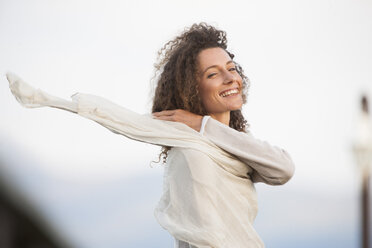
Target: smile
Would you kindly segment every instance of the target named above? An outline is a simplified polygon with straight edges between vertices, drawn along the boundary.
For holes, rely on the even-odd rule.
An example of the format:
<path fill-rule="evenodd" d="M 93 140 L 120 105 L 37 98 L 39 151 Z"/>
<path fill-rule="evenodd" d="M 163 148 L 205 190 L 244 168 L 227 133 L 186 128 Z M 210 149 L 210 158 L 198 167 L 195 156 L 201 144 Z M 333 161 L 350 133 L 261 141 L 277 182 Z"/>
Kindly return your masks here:
<path fill-rule="evenodd" d="M 220 92 L 220 96 L 225 97 L 237 94 L 239 93 L 239 91 L 236 87 L 235 89 L 229 89 L 231 90 L 223 91 L 221 94 Z"/>

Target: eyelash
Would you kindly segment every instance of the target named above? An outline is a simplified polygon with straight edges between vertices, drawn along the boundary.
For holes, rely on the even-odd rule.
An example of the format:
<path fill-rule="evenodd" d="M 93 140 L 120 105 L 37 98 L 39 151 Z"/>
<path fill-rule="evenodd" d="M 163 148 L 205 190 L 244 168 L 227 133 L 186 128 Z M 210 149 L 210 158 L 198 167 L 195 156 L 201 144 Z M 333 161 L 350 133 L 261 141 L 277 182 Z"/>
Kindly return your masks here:
<path fill-rule="evenodd" d="M 208 79 L 212 77 L 218 73 L 212 73 L 207 76 Z M 232 67 L 234 68 L 230 68 L 229 71 L 236 71 L 237 70 L 236 67 Z"/>
<path fill-rule="evenodd" d="M 211 74 L 210 74 L 206 77 L 209 78 L 210 78 L 217 74 L 218 73 L 213 73 Z"/>

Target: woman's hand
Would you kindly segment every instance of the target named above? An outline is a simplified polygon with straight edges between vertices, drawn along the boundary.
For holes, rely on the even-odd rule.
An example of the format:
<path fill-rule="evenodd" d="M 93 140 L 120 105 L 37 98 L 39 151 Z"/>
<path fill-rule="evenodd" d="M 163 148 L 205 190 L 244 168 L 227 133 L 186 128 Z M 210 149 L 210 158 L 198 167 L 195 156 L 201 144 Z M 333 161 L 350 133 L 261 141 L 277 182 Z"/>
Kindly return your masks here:
<path fill-rule="evenodd" d="M 177 110 L 167 110 L 159 112 L 155 112 L 152 114 L 154 118 L 161 120 L 171 121 L 184 123 L 185 124 L 190 127 L 199 132 L 200 130 L 203 116 L 195 114 L 185 110 L 179 109 L 175 109 Z"/>

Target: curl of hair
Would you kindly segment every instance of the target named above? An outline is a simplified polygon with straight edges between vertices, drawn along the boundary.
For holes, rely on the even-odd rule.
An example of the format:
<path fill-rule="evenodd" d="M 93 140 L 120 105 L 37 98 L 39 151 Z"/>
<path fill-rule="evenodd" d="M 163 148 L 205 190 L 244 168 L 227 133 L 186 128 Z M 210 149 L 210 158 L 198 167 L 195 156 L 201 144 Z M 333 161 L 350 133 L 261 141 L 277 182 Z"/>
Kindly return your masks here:
<path fill-rule="evenodd" d="M 199 115 L 206 115 L 208 114 L 202 103 L 199 92 L 197 72 L 198 70 L 198 54 L 205 49 L 218 47 L 224 49 L 229 55 L 233 59 L 235 55 L 227 51 L 227 43 L 226 32 L 217 29 L 205 23 L 194 24 L 180 35 L 166 43 L 159 51 L 157 62 L 155 65 L 155 77 L 156 86 L 153 99 L 152 112 L 159 112 L 165 110 L 183 109 Z M 229 126 L 239 131 L 244 132 L 249 125 L 243 116 L 241 110 L 231 111 Z M 250 84 L 249 79 L 245 75 L 241 66 L 234 61 L 236 65 L 237 71 L 242 78 L 242 87 L 243 103 L 246 103 L 248 89 Z M 158 160 L 166 161 L 167 154 L 171 147 L 163 147 Z"/>

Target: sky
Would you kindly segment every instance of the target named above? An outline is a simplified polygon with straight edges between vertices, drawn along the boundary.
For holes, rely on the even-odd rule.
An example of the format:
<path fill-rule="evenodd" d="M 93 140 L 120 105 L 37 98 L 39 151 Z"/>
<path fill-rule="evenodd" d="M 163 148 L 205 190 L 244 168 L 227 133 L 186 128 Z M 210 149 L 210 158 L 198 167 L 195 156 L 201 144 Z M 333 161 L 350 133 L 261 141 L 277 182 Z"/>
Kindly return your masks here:
<path fill-rule="evenodd" d="M 69 113 L 53 109 L 28 109 L 21 107 L 10 93 L 5 76 L 6 71 L 12 71 L 37 88 L 67 99 L 76 92 L 88 93 L 102 96 L 139 113 L 148 113 L 151 106 L 152 76 L 158 50 L 168 41 L 192 24 L 204 21 L 226 31 L 229 43 L 227 48 L 234 53 L 251 81 L 248 102 L 243 110 L 254 136 L 286 149 L 291 155 L 296 165 L 295 177 L 284 186 L 276 187 L 258 184 L 259 210 L 256 226 L 268 247 L 280 247 L 278 240 L 297 242 L 309 241 L 310 236 L 324 243 L 326 233 L 332 237 L 345 237 L 351 245 L 344 247 L 354 247 L 357 237 L 359 173 L 352 156 L 351 150 L 361 94 L 366 94 L 372 99 L 372 0 L 311 1 L 134 1 L 91 1 L 1 0 L 0 5 L 0 140 L 0 155 L 11 164 L 14 170 L 24 171 L 25 161 L 31 159 L 35 171 L 59 183 L 59 187 L 81 186 L 81 197 L 96 186 L 119 185 L 112 182 L 125 181 L 122 187 L 137 187 L 136 178 L 151 178 L 151 188 L 157 188 L 147 200 L 151 206 L 143 211 L 151 211 L 160 197 L 162 166 L 150 163 L 157 158 L 160 148 L 130 140 L 112 133 L 93 122 Z M 16 172 L 20 185 L 34 185 L 36 193 L 38 180 L 29 182 L 25 173 Z M 119 230 L 117 242 L 124 242 Z M 87 197 L 82 206 L 95 199 Z M 48 190 L 43 190 L 48 200 Z M 56 216 L 64 216 L 56 210 Z M 50 188 L 49 194 L 56 193 Z"/>

